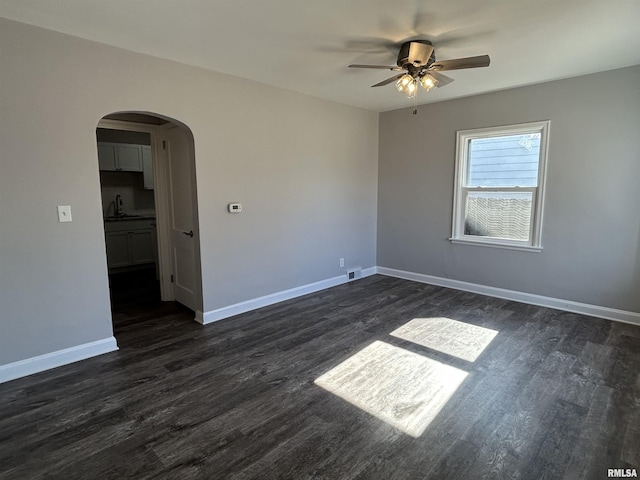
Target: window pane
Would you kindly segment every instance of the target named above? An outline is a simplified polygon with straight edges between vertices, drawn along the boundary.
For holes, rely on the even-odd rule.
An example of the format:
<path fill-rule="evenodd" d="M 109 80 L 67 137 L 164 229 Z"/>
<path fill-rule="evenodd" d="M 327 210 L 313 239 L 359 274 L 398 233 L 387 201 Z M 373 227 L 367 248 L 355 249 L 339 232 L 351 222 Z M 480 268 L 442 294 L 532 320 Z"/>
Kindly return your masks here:
<path fill-rule="evenodd" d="M 465 212 L 464 235 L 487 236 L 511 240 L 529 241 L 531 221 L 533 192 L 467 192 Z"/>
<path fill-rule="evenodd" d="M 532 187 L 537 186 L 541 133 L 531 133 L 533 134 L 500 136 L 470 140 L 467 167 L 467 186 L 471 187 L 482 186 L 492 186 L 509 187 L 513 186 Z"/>

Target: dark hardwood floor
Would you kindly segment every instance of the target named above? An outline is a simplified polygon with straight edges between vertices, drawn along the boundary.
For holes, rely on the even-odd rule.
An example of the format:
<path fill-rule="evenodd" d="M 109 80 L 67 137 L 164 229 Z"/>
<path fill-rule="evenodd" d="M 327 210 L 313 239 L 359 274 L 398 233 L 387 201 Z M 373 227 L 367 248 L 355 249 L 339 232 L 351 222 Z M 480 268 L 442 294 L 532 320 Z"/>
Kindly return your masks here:
<path fill-rule="evenodd" d="M 608 468 L 640 468 L 640 327 L 377 275 L 261 309 L 203 327 L 193 321 L 191 312 L 175 304 L 161 304 L 156 294 L 134 282 L 120 291 L 114 284 L 114 322 L 119 351 L 0 385 L 0 479 L 118 479 L 122 478 L 287 479 L 606 479 Z M 314 384 L 314 380 L 376 340 L 380 340 L 468 372 L 468 376 L 421 436 L 415 439 Z M 500 332 L 474 363 L 388 335 L 413 318 L 445 317 Z"/>

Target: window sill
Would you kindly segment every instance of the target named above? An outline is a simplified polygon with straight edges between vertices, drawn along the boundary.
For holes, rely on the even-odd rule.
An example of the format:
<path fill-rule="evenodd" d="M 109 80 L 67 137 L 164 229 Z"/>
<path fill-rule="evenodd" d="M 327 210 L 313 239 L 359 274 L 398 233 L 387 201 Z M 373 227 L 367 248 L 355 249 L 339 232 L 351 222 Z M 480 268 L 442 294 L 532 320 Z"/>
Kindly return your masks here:
<path fill-rule="evenodd" d="M 476 241 L 463 239 L 453 238 L 449 238 L 452 244 L 456 244 L 471 245 L 476 246 L 516 250 L 530 252 L 540 252 L 544 249 L 540 246 L 518 245 L 514 244 L 484 241 Z"/>

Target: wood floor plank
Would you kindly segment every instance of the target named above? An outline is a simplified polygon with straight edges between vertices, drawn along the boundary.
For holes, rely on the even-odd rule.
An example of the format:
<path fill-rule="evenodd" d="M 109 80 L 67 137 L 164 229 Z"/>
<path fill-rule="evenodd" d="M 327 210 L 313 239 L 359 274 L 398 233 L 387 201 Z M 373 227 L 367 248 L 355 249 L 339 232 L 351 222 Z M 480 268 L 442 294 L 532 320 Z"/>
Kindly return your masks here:
<path fill-rule="evenodd" d="M 537 447 L 535 452 L 526 468 L 524 477 L 533 480 L 562 478 L 569 462 L 575 445 L 579 437 L 586 412 L 583 407 L 558 399 L 550 407 L 545 414 L 549 420 L 546 424 L 547 428 L 538 430 L 534 443 Z"/>
<path fill-rule="evenodd" d="M 594 394 L 589 404 L 589 409 L 578 439 L 571 453 L 571 457 L 567 463 L 563 476 L 568 480 L 581 480 L 587 478 L 603 478 L 607 468 L 614 468 L 618 466 L 608 457 L 606 450 L 603 446 L 610 433 L 608 418 L 611 412 L 610 408 L 614 391 L 609 387 L 600 385 L 596 387 Z"/>
<path fill-rule="evenodd" d="M 629 406 L 630 411 L 626 414 L 626 424 L 621 454 L 620 459 L 630 465 L 640 465 L 640 371 L 636 375 L 635 388 L 633 391 L 633 398 Z"/>

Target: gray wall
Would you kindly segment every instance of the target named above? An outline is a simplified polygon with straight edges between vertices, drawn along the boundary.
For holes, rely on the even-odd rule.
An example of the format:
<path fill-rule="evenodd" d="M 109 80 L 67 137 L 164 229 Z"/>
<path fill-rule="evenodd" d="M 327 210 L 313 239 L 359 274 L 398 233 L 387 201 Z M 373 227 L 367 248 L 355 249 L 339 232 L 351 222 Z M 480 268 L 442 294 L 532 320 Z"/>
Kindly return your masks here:
<path fill-rule="evenodd" d="M 161 114 L 186 124 L 194 135 L 203 278 L 203 303 L 206 311 L 344 274 L 337 260 L 344 256 L 347 266 L 374 267 L 376 234 L 378 115 L 371 112 L 71 37 L 15 22 L 0 20 L 0 143 L 2 147 L 0 181 L 0 365 L 110 337 L 112 333 L 96 145 L 96 122 L 111 112 L 131 110 Z M 72 205 L 73 223 L 57 222 L 56 205 Z M 226 203 L 239 200 L 245 206 L 241 215 L 227 214 Z"/>
<path fill-rule="evenodd" d="M 422 106 L 415 117 L 406 109 L 382 113 L 380 118 L 378 233 L 377 262 L 379 266 L 640 313 L 640 65 L 629 68 Z M 457 130 L 519 123 L 551 119 L 550 140 L 542 240 L 544 251 L 537 253 L 455 244 L 450 244 L 454 175 L 455 135 Z M 457 81 L 465 81 L 461 72 Z"/>

